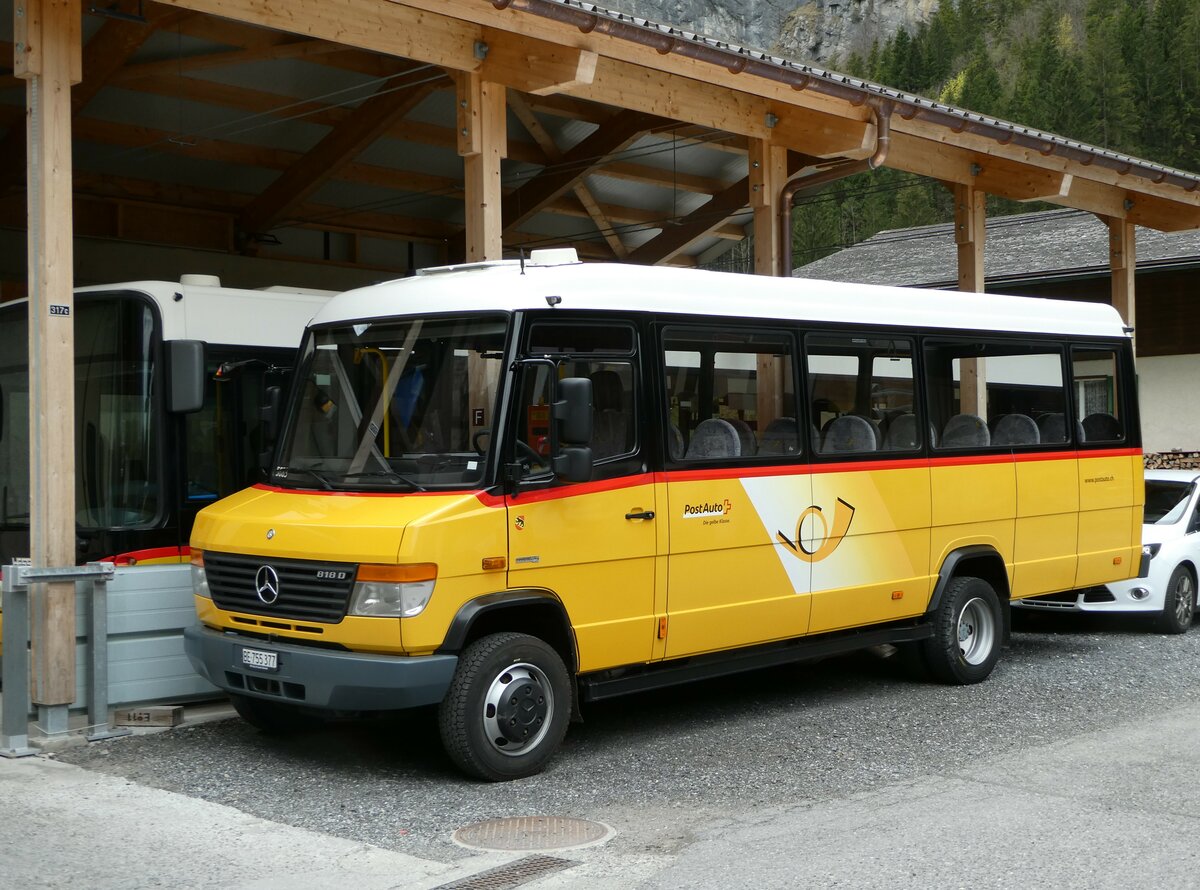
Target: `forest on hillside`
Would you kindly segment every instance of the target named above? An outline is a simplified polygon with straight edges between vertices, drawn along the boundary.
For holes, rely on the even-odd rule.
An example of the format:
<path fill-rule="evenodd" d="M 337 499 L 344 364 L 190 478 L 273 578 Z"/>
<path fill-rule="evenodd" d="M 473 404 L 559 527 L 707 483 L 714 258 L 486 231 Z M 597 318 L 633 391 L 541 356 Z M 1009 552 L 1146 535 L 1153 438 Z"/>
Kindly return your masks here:
<path fill-rule="evenodd" d="M 937 12 L 912 33 L 900 30 L 883 45 L 876 44 L 865 58 L 856 55 L 830 64 L 834 70 L 960 107 L 1192 172 L 1200 172 L 1200 0 L 944 0 Z M 953 214 L 950 192 L 938 182 L 885 168 L 848 179 L 798 203 L 793 228 L 794 265 L 801 266 L 885 230 L 950 221 Z M 1031 211 L 1041 207 L 991 198 L 988 216 Z"/>

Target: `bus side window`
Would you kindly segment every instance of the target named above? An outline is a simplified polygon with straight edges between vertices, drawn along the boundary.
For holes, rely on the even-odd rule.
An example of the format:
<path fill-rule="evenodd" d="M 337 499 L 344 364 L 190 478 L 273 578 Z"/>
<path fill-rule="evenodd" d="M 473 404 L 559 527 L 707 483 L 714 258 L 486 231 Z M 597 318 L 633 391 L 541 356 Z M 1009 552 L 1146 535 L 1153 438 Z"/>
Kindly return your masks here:
<path fill-rule="evenodd" d="M 925 348 L 932 435 L 935 446 L 945 449 L 989 447 L 1021 449 L 1037 446 L 1069 443 L 1073 438 L 1066 422 L 1067 410 L 1061 347 L 1051 343 L 985 343 L 969 341 L 930 341 Z"/>
<path fill-rule="evenodd" d="M 669 412 L 666 434 L 668 457 L 675 461 L 746 459 L 787 456 L 800 452 L 800 440 L 796 406 L 794 348 L 791 338 L 776 332 L 670 327 L 663 331 L 663 351 Z"/>
<path fill-rule="evenodd" d="M 1088 443 L 1103 442 L 1110 443 L 1123 441 L 1125 437 L 1123 414 L 1118 396 L 1119 367 L 1117 354 L 1108 348 L 1074 347 L 1071 351 L 1076 431 L 1081 442 Z"/>
<path fill-rule="evenodd" d="M 810 334 L 804 339 L 811 411 L 809 429 L 815 450 L 821 453 L 860 453 L 880 451 L 919 451 L 925 439 L 914 394 L 913 345 L 910 339 L 850 335 Z"/>

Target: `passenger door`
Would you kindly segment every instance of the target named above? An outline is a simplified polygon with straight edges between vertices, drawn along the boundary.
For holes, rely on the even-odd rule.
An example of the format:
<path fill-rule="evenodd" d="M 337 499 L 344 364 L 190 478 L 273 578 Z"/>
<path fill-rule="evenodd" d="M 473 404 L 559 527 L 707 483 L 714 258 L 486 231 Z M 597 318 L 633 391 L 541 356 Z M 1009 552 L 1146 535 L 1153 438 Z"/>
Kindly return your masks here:
<path fill-rule="evenodd" d="M 549 357 L 554 364 L 532 364 L 519 368 L 509 453 L 526 468 L 514 494 L 507 498 L 509 528 L 508 587 L 547 589 L 563 603 L 574 630 L 581 672 L 650 661 L 654 657 L 661 604 L 656 603 L 656 557 L 659 545 L 658 491 L 648 465 L 638 331 L 632 324 L 573 320 L 568 323 L 547 319 L 531 323 L 523 351 L 530 356 Z M 591 378 L 593 385 L 593 473 L 589 483 L 568 483 L 555 480 L 549 469 L 550 390 L 551 375 Z"/>
<path fill-rule="evenodd" d="M 807 632 L 809 617 L 809 570 L 795 529 L 811 500 L 811 483 L 800 442 L 795 383 L 795 345 L 793 335 L 760 329 L 733 330 L 678 325 L 664 328 L 660 350 L 664 364 L 668 413 L 665 433 L 668 441 L 667 499 L 670 545 L 667 588 L 668 625 L 666 655 L 671 658 L 799 636 Z"/>

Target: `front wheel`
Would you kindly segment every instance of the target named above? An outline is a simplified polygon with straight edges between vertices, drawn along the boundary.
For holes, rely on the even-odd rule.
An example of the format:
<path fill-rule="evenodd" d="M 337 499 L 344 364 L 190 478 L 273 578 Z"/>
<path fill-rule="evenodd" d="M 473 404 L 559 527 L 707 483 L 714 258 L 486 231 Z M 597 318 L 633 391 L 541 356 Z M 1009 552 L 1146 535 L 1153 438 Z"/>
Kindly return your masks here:
<path fill-rule="evenodd" d="M 1002 621 L 998 597 L 990 584 L 979 578 L 964 576 L 950 582 L 932 619 L 934 635 L 921 643 L 924 661 L 932 676 L 941 682 L 958 685 L 978 683 L 990 675 L 999 657 L 1002 633 Z"/>
<path fill-rule="evenodd" d="M 439 728 L 445 751 L 459 768 L 475 777 L 492 781 L 503 781 L 530 776 L 542 770 L 564 737 L 571 711 L 572 688 L 568 672 L 559 653 L 540 639 L 522 634 L 508 632 L 489 635 L 470 644 L 460 658 L 451 686 L 439 709 Z"/>
<path fill-rule="evenodd" d="M 1190 628 L 1192 622 L 1196 599 L 1196 585 L 1191 572 L 1186 566 L 1180 565 L 1175 568 L 1170 577 L 1164 598 L 1163 609 L 1157 620 L 1156 626 L 1158 631 L 1165 634 L 1182 634 Z"/>

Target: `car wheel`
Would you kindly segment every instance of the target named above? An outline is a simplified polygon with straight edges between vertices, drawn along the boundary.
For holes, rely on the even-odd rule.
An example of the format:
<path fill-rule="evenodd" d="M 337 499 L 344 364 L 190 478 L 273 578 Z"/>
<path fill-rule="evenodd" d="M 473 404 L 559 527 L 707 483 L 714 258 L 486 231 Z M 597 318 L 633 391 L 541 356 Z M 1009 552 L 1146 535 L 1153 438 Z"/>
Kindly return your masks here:
<path fill-rule="evenodd" d="M 530 776 L 542 770 L 564 737 L 572 707 L 572 684 L 563 660 L 551 646 L 536 637 L 507 632 L 489 635 L 472 643 L 461 655 L 451 686 L 439 709 L 439 728 L 444 748 L 454 764 L 474 777 L 491 781 L 504 781 Z"/>
<path fill-rule="evenodd" d="M 1162 613 L 1158 617 L 1156 628 L 1160 633 L 1173 634 L 1182 634 L 1191 627 L 1196 601 L 1196 583 L 1191 571 L 1187 566 L 1179 565 L 1173 570 L 1167 585 Z"/>
<path fill-rule="evenodd" d="M 934 635 L 922 643 L 922 655 L 931 675 L 943 683 L 962 685 L 977 683 L 989 677 L 999 657 L 1003 626 L 998 597 L 990 584 L 979 578 L 964 576 L 951 581 L 932 619 Z"/>
<path fill-rule="evenodd" d="M 296 707 L 242 695 L 231 694 L 230 698 L 235 710 L 240 717 L 256 729 L 268 735 L 286 735 L 312 729 L 320 725 L 322 721 L 319 717 L 303 711 Z"/>

